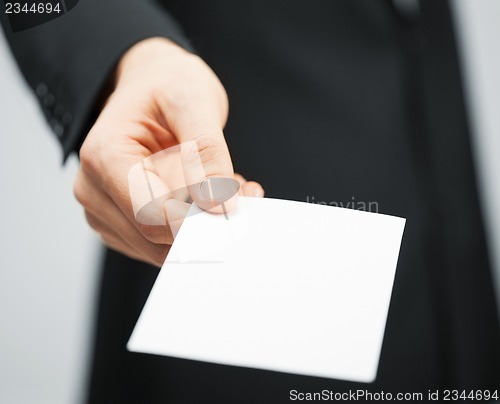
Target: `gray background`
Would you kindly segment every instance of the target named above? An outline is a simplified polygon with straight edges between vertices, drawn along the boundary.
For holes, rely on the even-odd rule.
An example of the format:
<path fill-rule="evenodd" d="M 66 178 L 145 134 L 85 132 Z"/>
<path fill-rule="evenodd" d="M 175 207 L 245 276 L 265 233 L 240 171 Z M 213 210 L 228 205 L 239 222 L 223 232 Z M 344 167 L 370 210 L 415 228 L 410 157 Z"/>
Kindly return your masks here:
<path fill-rule="evenodd" d="M 0 38 L 0 127 L 2 143 L 0 150 L 0 210 L 2 217 L 0 232 L 0 404 L 68 404 L 80 402 L 88 355 L 97 273 L 98 245 L 96 239 L 85 223 L 82 210 L 72 196 L 72 182 L 78 165 L 75 157 L 63 168 L 61 152 L 54 135 L 50 132 L 34 99 L 26 87 L 9 53 L 3 35 Z"/>
<path fill-rule="evenodd" d="M 0 148 L 0 211 L 3 215 L 0 230 L 0 403 L 70 404 L 80 402 L 87 370 L 97 281 L 99 252 L 97 239 L 85 224 L 82 211 L 72 196 L 72 183 L 78 164 L 74 157 L 65 167 L 61 166 L 62 156 L 55 138 L 47 127 L 33 97 L 26 87 L 8 51 L 4 38 L 0 35 L 0 127 L 3 144 Z M 500 268 L 500 230 L 500 213 L 493 207 L 500 207 L 500 62 L 498 43 L 500 37 L 500 0 L 458 0 L 454 2 L 459 24 L 469 97 L 475 131 L 475 152 L 478 157 L 484 206 L 496 268 Z M 500 291 L 500 277 L 497 269 L 496 286 Z"/>

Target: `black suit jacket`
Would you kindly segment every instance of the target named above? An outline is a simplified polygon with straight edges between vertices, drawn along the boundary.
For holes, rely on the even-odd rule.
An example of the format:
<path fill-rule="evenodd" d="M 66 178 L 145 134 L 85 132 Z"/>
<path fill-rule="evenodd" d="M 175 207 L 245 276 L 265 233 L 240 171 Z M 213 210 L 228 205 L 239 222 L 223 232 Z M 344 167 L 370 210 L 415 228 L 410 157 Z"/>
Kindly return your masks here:
<path fill-rule="evenodd" d="M 220 77 L 229 94 L 231 109 L 226 135 L 237 172 L 263 183 L 268 196 L 306 201 L 348 204 L 353 201 L 377 207 L 379 212 L 407 218 L 377 381 L 368 385 L 202 363 L 170 358 L 127 353 L 124 347 L 158 271 L 108 250 L 102 285 L 89 402 L 206 403 L 289 402 L 289 391 L 366 389 L 371 391 L 422 392 L 427 395 L 427 389 L 495 389 L 500 379 L 500 334 L 468 135 L 459 68 L 449 12 L 446 1 L 422 0 L 419 15 L 403 15 L 389 1 L 337 0 L 290 1 L 180 0 L 156 2 L 141 0 L 82 0 L 74 10 L 50 23 L 7 36 L 17 60 L 63 146 L 65 155 L 78 148 L 95 117 L 97 100 L 118 59 L 134 43 L 150 36 L 165 36 L 190 49 L 192 45 Z M 297 234 L 297 249 L 303 236 Z"/>

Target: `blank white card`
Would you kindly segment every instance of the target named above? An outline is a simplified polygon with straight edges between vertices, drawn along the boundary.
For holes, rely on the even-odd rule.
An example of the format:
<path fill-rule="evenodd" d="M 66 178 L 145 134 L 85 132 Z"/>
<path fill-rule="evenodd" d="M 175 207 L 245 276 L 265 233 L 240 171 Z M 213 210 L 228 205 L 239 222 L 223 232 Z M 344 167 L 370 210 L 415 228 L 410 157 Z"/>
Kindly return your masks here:
<path fill-rule="evenodd" d="M 393 283 L 405 222 L 402 218 L 342 208 L 281 200 L 239 197 L 238 208 L 227 217 L 203 212 L 193 205 L 180 230 L 128 343 L 128 350 L 196 360 L 314 376 L 365 382 L 372 382 L 376 376 Z"/>

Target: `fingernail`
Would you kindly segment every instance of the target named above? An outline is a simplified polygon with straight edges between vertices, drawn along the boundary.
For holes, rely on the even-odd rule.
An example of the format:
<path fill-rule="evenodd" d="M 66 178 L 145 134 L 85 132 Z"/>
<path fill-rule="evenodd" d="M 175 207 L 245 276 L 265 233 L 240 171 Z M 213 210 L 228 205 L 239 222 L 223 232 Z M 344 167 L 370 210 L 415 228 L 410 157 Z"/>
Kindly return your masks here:
<path fill-rule="evenodd" d="M 200 194 L 203 199 L 210 201 L 212 201 L 217 204 L 220 204 L 228 200 L 238 193 L 240 186 L 239 182 L 233 179 L 221 177 L 214 177 L 203 180 L 200 184 Z"/>

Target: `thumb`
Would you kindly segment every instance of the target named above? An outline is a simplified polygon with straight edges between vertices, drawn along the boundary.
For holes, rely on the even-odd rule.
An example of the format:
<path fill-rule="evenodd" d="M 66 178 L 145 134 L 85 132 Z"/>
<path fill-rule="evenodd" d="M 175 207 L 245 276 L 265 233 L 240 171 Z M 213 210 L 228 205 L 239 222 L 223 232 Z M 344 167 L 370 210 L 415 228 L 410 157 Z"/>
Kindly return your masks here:
<path fill-rule="evenodd" d="M 200 208 L 215 213 L 225 213 L 230 210 L 234 209 L 240 185 L 238 181 L 230 177 L 232 171 L 227 170 L 227 166 L 232 168 L 232 164 L 228 165 L 225 156 L 218 150 L 222 145 L 213 143 L 213 138 L 203 136 L 181 144 L 181 156 L 186 184 L 191 198 Z"/>
<path fill-rule="evenodd" d="M 217 213 L 228 211 L 235 207 L 237 194 L 239 189 L 239 182 L 234 179 L 234 171 L 229 151 L 224 137 L 220 120 L 221 115 L 214 106 L 197 102 L 197 108 L 192 107 L 184 109 L 177 117 L 174 132 L 181 145 L 181 158 L 185 180 L 191 198 L 202 209 Z"/>

